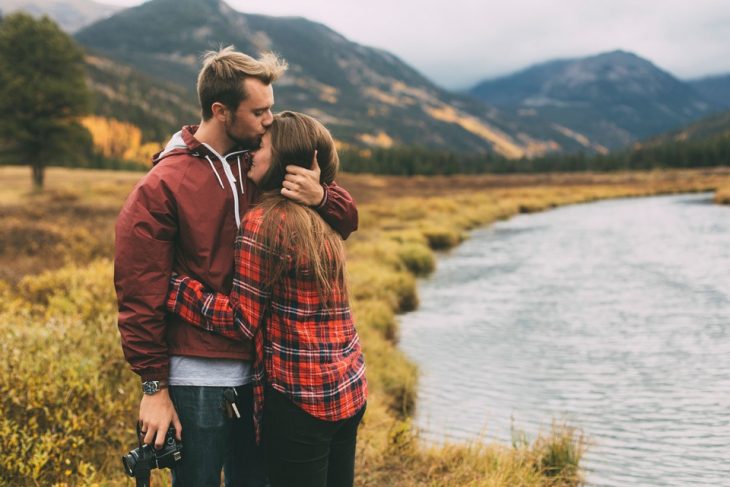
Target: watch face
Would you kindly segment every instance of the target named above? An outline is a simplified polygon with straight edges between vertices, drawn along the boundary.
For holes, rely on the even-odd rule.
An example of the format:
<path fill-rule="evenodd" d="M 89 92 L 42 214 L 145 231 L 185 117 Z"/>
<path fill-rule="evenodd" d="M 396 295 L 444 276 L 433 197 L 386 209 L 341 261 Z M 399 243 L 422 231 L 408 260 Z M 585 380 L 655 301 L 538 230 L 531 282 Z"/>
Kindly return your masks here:
<path fill-rule="evenodd" d="M 146 394 L 152 394 L 158 391 L 159 389 L 159 382 L 157 381 L 148 381 L 143 383 L 143 392 Z"/>

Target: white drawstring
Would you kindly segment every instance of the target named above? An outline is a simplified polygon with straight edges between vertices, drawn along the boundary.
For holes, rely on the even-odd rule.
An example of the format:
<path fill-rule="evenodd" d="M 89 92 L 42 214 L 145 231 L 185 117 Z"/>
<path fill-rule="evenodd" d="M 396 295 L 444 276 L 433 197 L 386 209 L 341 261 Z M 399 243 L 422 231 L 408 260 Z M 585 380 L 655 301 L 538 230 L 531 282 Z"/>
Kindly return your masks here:
<path fill-rule="evenodd" d="M 244 177 L 241 171 L 241 167 L 240 156 L 241 155 L 237 156 L 237 161 L 239 177 L 239 185 L 241 190 L 241 194 L 245 194 L 243 186 L 242 181 Z"/>
<path fill-rule="evenodd" d="M 240 228 L 239 197 L 236 191 L 236 180 L 233 174 L 228 160 L 215 151 L 210 145 L 203 143 L 204 146 L 220 161 L 230 187 L 232 192 L 234 207 L 234 215 L 236 222 L 237 228 Z M 209 162 L 222 188 L 224 187 L 222 180 L 213 163 L 209 155 L 204 156 Z M 235 153 L 227 155 L 227 158 L 235 154 Z M 244 151 L 239 152 L 243 153 Z"/>
<path fill-rule="evenodd" d="M 224 186 L 222 182 L 222 180 L 213 163 L 209 156 L 206 155 L 206 159 L 207 159 L 220 184 L 221 188 L 224 188 Z"/>

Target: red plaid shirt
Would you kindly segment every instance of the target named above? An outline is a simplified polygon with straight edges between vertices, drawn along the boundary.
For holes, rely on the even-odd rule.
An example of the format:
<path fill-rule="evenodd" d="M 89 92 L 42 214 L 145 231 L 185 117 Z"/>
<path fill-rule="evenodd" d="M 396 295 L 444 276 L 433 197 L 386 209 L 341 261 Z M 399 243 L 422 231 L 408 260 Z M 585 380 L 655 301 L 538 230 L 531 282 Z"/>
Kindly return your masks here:
<path fill-rule="evenodd" d="M 326 304 L 320 299 L 314 278 L 306 271 L 298 276 L 291 256 L 281 256 L 292 264 L 281 282 L 268 291 L 263 288 L 262 257 L 271 251 L 261 243 L 260 229 L 263 218 L 263 210 L 255 208 L 246 214 L 235 243 L 235 268 L 231 295 L 208 292 L 200 282 L 186 276 L 173 276 L 166 308 L 190 323 L 215 333 L 238 339 L 253 339 L 256 357 L 253 366 L 254 400 L 254 417 L 258 433 L 263 407 L 263 393 L 266 382 L 276 390 L 285 394 L 298 406 L 313 416 L 324 420 L 335 421 L 351 417 L 363 407 L 367 396 L 364 361 L 343 283 L 333 287 L 332 295 Z"/>

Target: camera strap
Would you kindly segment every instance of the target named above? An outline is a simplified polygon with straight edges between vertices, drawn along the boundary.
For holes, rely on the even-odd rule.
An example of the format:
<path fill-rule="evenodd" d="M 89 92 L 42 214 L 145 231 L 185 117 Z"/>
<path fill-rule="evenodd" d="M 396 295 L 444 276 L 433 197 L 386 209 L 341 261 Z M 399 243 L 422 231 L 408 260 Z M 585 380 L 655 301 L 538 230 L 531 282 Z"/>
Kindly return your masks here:
<path fill-rule="evenodd" d="M 141 449 L 143 446 L 143 440 L 144 436 L 141 430 L 141 426 L 139 422 L 139 420 L 136 425 L 136 429 L 138 442 L 138 447 Z"/>

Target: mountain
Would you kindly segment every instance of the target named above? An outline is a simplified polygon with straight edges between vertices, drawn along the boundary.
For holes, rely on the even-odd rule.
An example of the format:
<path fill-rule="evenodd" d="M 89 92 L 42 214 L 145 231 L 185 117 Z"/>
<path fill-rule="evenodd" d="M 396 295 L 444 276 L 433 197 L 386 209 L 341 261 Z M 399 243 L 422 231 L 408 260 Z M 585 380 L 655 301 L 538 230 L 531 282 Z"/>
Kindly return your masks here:
<path fill-rule="evenodd" d="M 299 110 L 316 116 L 326 123 L 337 139 L 353 146 L 369 146 L 416 145 L 443 148 L 463 152 L 491 152 L 515 158 L 580 147 L 575 139 L 546 124 L 538 124 L 508 115 L 482 102 L 444 91 L 391 53 L 354 43 L 324 25 L 297 17 L 274 17 L 241 13 L 219 0 L 153 0 L 139 6 L 127 9 L 83 29 L 76 34 L 76 39 L 93 53 L 133 67 L 146 76 L 182 87 L 191 101 L 196 99 L 194 87 L 202 53 L 222 45 L 234 44 L 241 51 L 254 55 L 267 50 L 278 52 L 289 62 L 290 70 L 276 85 L 276 108 Z M 183 118 L 180 123 L 197 121 Z"/>
<path fill-rule="evenodd" d="M 688 84 L 697 92 L 707 100 L 711 102 L 718 110 L 726 109 L 730 109 L 730 74 L 706 77 L 688 81 Z"/>
<path fill-rule="evenodd" d="M 119 11 L 122 7 L 103 4 L 88 0 L 3 0 L 0 10 L 5 14 L 17 11 L 25 11 L 34 16 L 47 15 L 60 25 L 62 29 L 68 32 L 73 32 L 100 19 L 107 17 Z"/>
<path fill-rule="evenodd" d="M 556 124 L 608 149 L 625 146 L 637 140 L 676 128 L 699 118 L 711 111 L 711 105 L 689 85 L 634 54 L 619 50 L 584 58 L 553 61 L 533 66 L 512 75 L 479 83 L 470 90 L 469 94 L 506 111 Z"/>

